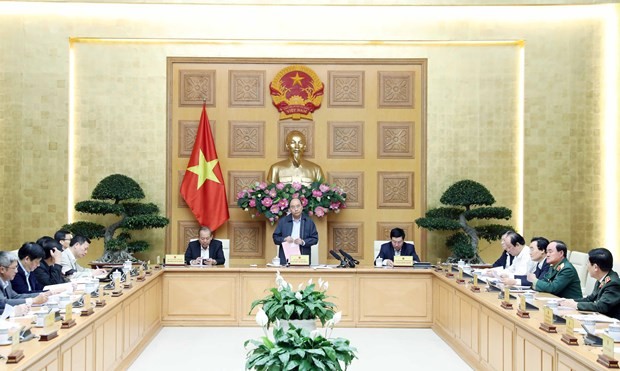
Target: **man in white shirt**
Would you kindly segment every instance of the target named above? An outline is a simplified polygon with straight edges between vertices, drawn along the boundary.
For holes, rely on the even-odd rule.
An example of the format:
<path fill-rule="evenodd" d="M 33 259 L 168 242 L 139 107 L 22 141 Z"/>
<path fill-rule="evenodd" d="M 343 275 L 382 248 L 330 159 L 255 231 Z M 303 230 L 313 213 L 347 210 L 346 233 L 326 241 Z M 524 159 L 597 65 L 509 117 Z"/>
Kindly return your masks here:
<path fill-rule="evenodd" d="M 61 265 L 61 271 L 66 276 L 70 276 L 76 273 L 83 273 L 96 276 L 106 274 L 106 270 L 102 269 L 93 270 L 93 269 L 83 267 L 78 264 L 77 259 L 84 257 L 87 253 L 91 241 L 87 238 L 82 236 L 74 236 L 71 241 L 70 247 L 62 252 Z"/>
<path fill-rule="evenodd" d="M 521 235 L 513 231 L 508 231 L 502 238 L 501 244 L 509 254 L 514 257 L 510 266 L 504 269 L 500 267 L 493 268 L 487 271 L 487 275 L 505 278 L 514 278 L 515 275 L 525 275 L 528 273 L 531 263 L 530 250 L 525 248 L 525 240 Z"/>

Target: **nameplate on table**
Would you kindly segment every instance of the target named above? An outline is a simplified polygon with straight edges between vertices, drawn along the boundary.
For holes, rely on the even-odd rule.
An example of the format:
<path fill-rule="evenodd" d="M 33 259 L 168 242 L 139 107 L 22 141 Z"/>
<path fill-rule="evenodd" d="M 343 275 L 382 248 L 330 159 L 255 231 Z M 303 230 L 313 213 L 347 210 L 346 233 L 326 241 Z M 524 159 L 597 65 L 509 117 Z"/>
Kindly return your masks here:
<path fill-rule="evenodd" d="M 562 336 L 561 340 L 565 343 L 569 345 L 578 345 L 578 340 L 575 336 L 574 330 L 575 322 L 574 324 L 575 319 L 567 315 L 566 320 L 565 332 Z"/>
<path fill-rule="evenodd" d="M 393 262 L 395 267 L 412 267 L 413 265 L 413 257 L 411 256 L 404 256 L 400 255 L 402 256 L 394 256 L 394 260 Z"/>
<path fill-rule="evenodd" d="M 291 255 L 289 258 L 289 264 L 292 266 L 307 266 L 311 265 L 309 260 L 310 256 L 308 255 Z"/>
<path fill-rule="evenodd" d="M 166 254 L 165 257 L 165 265 L 168 266 L 184 266 L 185 264 L 185 256 L 182 254 Z"/>
<path fill-rule="evenodd" d="M 543 316 L 544 322 L 540 323 L 539 329 L 549 333 L 557 333 L 557 329 L 555 325 L 553 323 L 553 310 L 547 306 L 543 306 Z"/>
<path fill-rule="evenodd" d="M 619 368 L 618 364 L 618 360 L 615 359 L 615 344 L 614 339 L 606 334 L 602 334 L 598 335 L 603 339 L 603 345 L 602 354 L 598 355 L 597 362 L 602 364 L 608 368 Z"/>

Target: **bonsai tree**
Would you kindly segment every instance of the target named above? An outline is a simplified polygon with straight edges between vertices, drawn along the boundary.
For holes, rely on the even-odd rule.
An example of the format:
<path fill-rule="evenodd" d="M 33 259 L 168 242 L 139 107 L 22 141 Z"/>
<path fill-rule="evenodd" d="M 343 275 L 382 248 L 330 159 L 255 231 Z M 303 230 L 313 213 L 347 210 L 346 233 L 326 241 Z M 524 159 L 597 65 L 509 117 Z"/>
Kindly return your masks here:
<path fill-rule="evenodd" d="M 92 200 L 81 201 L 76 203 L 75 210 L 81 213 L 103 215 L 113 215 L 118 219 L 107 226 L 98 223 L 87 221 L 80 221 L 63 226 L 75 235 L 81 235 L 90 239 L 104 238 L 104 254 L 98 261 L 106 263 L 121 263 L 128 259 L 134 261 L 138 260 L 131 255 L 136 252 L 148 250 L 149 244 L 145 241 L 132 241 L 129 231 L 164 227 L 169 223 L 168 219 L 159 215 L 159 207 L 152 203 L 142 203 L 135 201 L 145 198 L 144 192 L 138 183 L 129 177 L 119 174 L 113 174 L 100 181 L 93 191 L 91 196 Z"/>
<path fill-rule="evenodd" d="M 498 224 L 470 225 L 469 222 L 479 219 L 502 219 L 507 220 L 511 218 L 511 210 L 504 207 L 492 207 L 496 201 L 487 188 L 481 184 L 471 180 L 461 180 L 452 185 L 445 191 L 440 199 L 441 203 L 450 206 L 436 208 L 428 210 L 425 216 L 415 220 L 417 225 L 430 231 L 440 230 L 451 231 L 458 231 L 446 239 L 446 244 L 452 251 L 452 256 L 447 260 L 452 262 L 462 259 L 469 263 L 484 263 L 479 254 L 478 246 L 480 238 L 489 242 L 497 240 L 508 230 L 513 230 L 511 226 Z"/>

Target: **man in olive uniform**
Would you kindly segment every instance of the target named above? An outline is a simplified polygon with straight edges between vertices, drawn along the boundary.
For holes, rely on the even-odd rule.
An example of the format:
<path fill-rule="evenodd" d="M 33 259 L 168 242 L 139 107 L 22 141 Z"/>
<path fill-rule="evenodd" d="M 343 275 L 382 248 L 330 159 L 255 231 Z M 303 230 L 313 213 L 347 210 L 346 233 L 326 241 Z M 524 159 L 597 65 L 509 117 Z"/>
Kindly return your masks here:
<path fill-rule="evenodd" d="M 567 247 L 565 243 L 559 240 L 555 240 L 550 242 L 547 248 L 547 253 L 546 257 L 547 261 L 551 266 L 544 278 L 539 279 L 532 273 L 527 275 L 529 281 L 532 282 L 532 288 L 538 291 L 550 293 L 559 297 L 571 299 L 578 299 L 582 298 L 581 286 L 578 274 L 573 265 L 566 259 Z"/>
<path fill-rule="evenodd" d="M 613 318 L 620 319 L 620 279 L 615 271 L 612 270 L 613 264 L 613 257 L 610 251 L 604 248 L 595 248 L 588 253 L 589 257 L 587 268 L 591 277 L 597 280 L 597 283 L 589 296 L 583 298 L 563 300 L 559 305 L 575 308 L 579 310 L 599 312 Z"/>

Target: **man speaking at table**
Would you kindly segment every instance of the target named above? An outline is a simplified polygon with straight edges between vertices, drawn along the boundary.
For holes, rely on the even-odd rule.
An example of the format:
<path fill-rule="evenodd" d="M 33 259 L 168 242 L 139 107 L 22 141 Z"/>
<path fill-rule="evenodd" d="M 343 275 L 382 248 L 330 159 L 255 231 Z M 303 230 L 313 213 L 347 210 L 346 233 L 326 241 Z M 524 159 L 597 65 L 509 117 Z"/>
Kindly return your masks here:
<path fill-rule="evenodd" d="M 273 238 L 274 244 L 279 245 L 279 256 L 281 265 L 286 265 L 287 261 L 282 244 L 286 243 L 299 245 L 300 254 L 310 256 L 311 246 L 318 244 L 318 234 L 314 222 L 307 216 L 303 212 L 303 208 L 300 200 L 296 198 L 291 200 L 289 208 L 291 213 L 280 220 L 273 234 Z"/>

